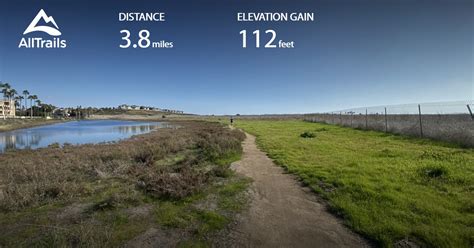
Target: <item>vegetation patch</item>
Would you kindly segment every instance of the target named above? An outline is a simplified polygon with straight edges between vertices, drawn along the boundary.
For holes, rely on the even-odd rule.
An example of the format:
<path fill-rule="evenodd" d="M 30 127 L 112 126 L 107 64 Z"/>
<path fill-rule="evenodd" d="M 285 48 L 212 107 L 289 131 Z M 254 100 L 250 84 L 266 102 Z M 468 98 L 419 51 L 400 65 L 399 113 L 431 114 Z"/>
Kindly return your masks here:
<path fill-rule="evenodd" d="M 378 246 L 387 247 L 400 246 L 406 244 L 424 247 L 472 247 L 474 243 L 474 203 L 473 199 L 474 171 L 474 150 L 440 142 L 386 134 L 374 131 L 365 131 L 323 124 L 289 120 L 285 121 L 239 120 L 236 125 L 257 137 L 257 144 L 278 164 L 284 166 L 291 173 L 298 175 L 304 183 L 311 187 L 329 202 L 333 212 L 341 216 L 352 229 L 375 241 Z M 302 132 L 324 128 L 330 131 L 318 133 L 318 142 L 305 142 L 299 136 Z"/>
<path fill-rule="evenodd" d="M 62 122 L 64 120 L 57 120 L 40 118 L 30 119 L 29 118 L 21 119 L 17 118 L 13 119 L 12 118 L 6 119 L 1 118 L 0 121 L 0 131 L 8 131 L 17 129 L 28 128 L 37 126 L 46 125 Z"/>
<path fill-rule="evenodd" d="M 230 129 L 220 123 L 198 122 L 179 122 L 180 129 L 166 128 L 116 143 L 43 148 L 35 150 L 21 150 L 0 154 L 0 230 L 9 230 L 0 234 L 0 247 L 22 246 L 26 247 L 37 246 L 59 247 L 70 246 L 103 247 L 120 246 L 133 243 L 135 238 L 150 230 L 167 230 L 175 240 L 169 241 L 175 244 L 208 244 L 208 236 L 225 226 L 245 204 L 246 179 L 234 175 L 229 167 L 231 162 L 239 158 L 242 152 L 241 143 L 245 137 L 242 132 Z M 213 204 L 203 204 L 212 198 Z"/>
<path fill-rule="evenodd" d="M 329 131 L 329 129 L 324 127 L 320 128 L 315 129 L 315 132 L 324 132 Z"/>
<path fill-rule="evenodd" d="M 301 132 L 300 137 L 305 138 L 314 138 L 317 136 L 312 132 L 306 131 L 302 133 Z"/>
<path fill-rule="evenodd" d="M 390 158 L 394 158 L 398 156 L 396 152 L 396 151 L 389 149 L 386 148 L 382 149 L 378 155 L 381 157 Z"/>
<path fill-rule="evenodd" d="M 436 165 L 438 166 L 427 166 L 420 168 L 420 174 L 425 177 L 432 179 L 441 178 L 446 178 L 448 175 L 448 168 L 444 166 L 440 165 Z"/>

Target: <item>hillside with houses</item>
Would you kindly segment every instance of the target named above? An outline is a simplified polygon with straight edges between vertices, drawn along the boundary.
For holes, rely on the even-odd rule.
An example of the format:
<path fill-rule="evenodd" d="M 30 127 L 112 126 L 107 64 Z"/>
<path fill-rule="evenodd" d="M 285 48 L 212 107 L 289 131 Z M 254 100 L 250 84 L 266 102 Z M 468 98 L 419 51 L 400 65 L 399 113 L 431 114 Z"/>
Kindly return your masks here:
<path fill-rule="evenodd" d="M 155 107 L 147 106 L 133 105 L 123 104 L 118 106 L 118 109 L 123 110 L 146 110 L 160 112 L 175 114 L 184 114 L 184 111 L 171 109 L 167 109 Z"/>
<path fill-rule="evenodd" d="M 0 81 L 0 92 L 4 98 L 0 98 L 0 117 L 3 119 L 35 119 L 42 118 L 47 119 L 68 118 L 81 119 L 90 117 L 92 115 L 125 114 L 132 113 L 169 115 L 172 114 L 184 114 L 184 111 L 180 110 L 139 105 L 122 104 L 116 107 L 86 107 L 82 106 L 70 107 L 57 107 L 51 104 L 44 103 L 37 95 L 31 94 L 28 90 L 18 91 L 15 89 L 8 83 Z"/>

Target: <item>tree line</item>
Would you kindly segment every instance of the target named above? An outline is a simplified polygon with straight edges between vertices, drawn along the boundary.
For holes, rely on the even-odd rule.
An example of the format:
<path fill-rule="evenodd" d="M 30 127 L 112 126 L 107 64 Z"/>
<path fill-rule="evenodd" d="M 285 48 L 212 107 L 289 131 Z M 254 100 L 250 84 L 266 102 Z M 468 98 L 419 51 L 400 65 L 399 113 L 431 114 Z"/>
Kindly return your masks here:
<path fill-rule="evenodd" d="M 23 116 L 29 116 L 31 119 L 34 116 L 45 116 L 52 112 L 55 108 L 53 105 L 44 103 L 40 100 L 38 96 L 34 94 L 31 94 L 28 90 L 24 90 L 20 93 L 15 89 L 8 83 L 0 81 L 0 86 L 1 92 L 6 101 L 15 105 L 16 113 Z M 4 120 L 6 117 L 6 113 L 4 110 L 5 106 L 6 105 L 2 104 L 3 110 L 3 114 Z M 29 101 L 29 107 L 27 106 Z"/>

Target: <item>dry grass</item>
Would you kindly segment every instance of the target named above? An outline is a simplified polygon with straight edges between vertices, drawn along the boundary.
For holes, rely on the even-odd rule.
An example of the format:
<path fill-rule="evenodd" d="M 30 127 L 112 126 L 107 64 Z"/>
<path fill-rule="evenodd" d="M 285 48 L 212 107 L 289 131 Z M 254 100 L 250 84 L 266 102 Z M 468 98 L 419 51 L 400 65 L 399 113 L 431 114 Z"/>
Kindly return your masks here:
<path fill-rule="evenodd" d="M 201 187 L 208 179 L 212 168 L 203 168 L 203 164 L 241 152 L 240 144 L 244 136 L 240 131 L 223 129 L 219 124 L 201 123 L 180 123 L 184 126 L 178 129 L 154 132 L 114 144 L 73 146 L 62 148 L 48 148 L 29 151 L 28 150 L 12 152 L 4 154 L 0 163 L 0 177 L 2 197 L 0 208 L 5 211 L 17 210 L 25 207 L 41 205 L 46 202 L 70 198 L 87 194 L 87 185 L 101 179 L 112 178 L 119 178 L 129 180 L 154 196 L 180 198 L 188 195 Z M 156 162 L 168 155 L 178 153 L 187 150 L 195 150 L 176 165 L 158 167 L 154 166 Z"/>
<path fill-rule="evenodd" d="M 14 129 L 28 128 L 36 126 L 52 124 L 55 123 L 63 121 L 61 120 L 48 120 L 43 118 L 27 119 L 5 119 L 5 121 L 2 117 L 0 120 L 0 132 L 7 131 L 16 130 Z"/>
<path fill-rule="evenodd" d="M 0 156 L 0 230 L 11 230 L 8 234 L 0 235 L 0 246 L 10 244 L 18 239 L 30 240 L 24 245 L 34 243 L 36 238 L 47 237 L 46 244 L 69 245 L 76 243 L 92 245 L 108 244 L 120 244 L 143 231 L 142 229 L 162 222 L 159 216 L 152 224 L 153 217 L 148 217 L 145 222 L 126 225 L 115 219 L 123 215 L 123 209 L 151 204 L 155 208 L 161 208 L 163 203 L 170 202 L 192 213 L 190 218 L 203 213 L 189 208 L 194 201 L 204 197 L 214 183 L 219 182 L 222 187 L 226 185 L 220 178 L 230 175 L 229 162 L 239 158 L 242 151 L 241 142 L 245 137 L 242 132 L 229 129 L 219 123 L 193 122 L 179 122 L 179 128 L 165 128 L 148 134 L 136 136 L 118 143 L 44 148 L 36 150 L 26 150 L 10 151 Z M 76 204 L 87 206 L 76 214 L 73 222 L 50 217 L 54 213 L 63 212 Z M 107 235 L 96 242 L 97 235 L 88 233 L 73 235 L 75 231 L 98 225 L 100 235 Z M 200 221 L 189 220 L 189 225 L 200 226 L 207 223 L 195 217 Z M 102 225 L 96 223 L 110 215 L 115 216 L 113 220 L 102 220 Z M 115 225 L 120 225 L 120 231 L 115 230 Z M 124 216 L 128 223 L 129 215 Z M 82 224 L 76 223 L 78 217 Z M 138 228 L 130 232 L 129 228 Z"/>

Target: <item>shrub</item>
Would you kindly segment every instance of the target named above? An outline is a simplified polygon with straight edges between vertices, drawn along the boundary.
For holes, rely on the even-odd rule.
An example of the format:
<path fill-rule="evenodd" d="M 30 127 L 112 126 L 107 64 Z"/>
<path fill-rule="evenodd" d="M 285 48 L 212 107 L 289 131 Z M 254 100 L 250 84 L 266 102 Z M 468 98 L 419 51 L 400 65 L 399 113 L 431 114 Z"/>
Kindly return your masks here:
<path fill-rule="evenodd" d="M 444 178 L 447 177 L 449 172 L 447 168 L 443 166 L 425 166 L 420 169 L 420 172 L 423 177 L 426 177 L 430 179 L 440 178 Z"/>
<path fill-rule="evenodd" d="M 140 147 L 133 156 L 135 161 L 144 165 L 149 166 L 153 165 L 153 164 L 157 157 L 155 151 L 153 151 L 152 147 L 148 146 L 144 146 L 146 147 Z"/>
<path fill-rule="evenodd" d="M 314 138 L 317 136 L 313 133 L 308 131 L 303 132 L 301 135 L 300 133 L 300 137 L 305 138 Z"/>
<path fill-rule="evenodd" d="M 53 143 L 47 146 L 50 148 L 60 148 L 60 144 L 56 142 L 54 143 Z"/>
<path fill-rule="evenodd" d="M 194 169 L 188 167 L 184 167 L 177 173 L 171 173 L 168 171 L 163 171 L 155 172 L 149 171 L 143 175 L 140 181 L 143 184 L 142 187 L 148 195 L 164 199 L 180 199 L 186 197 L 202 188 L 202 186 L 209 180 L 209 175 Z"/>

